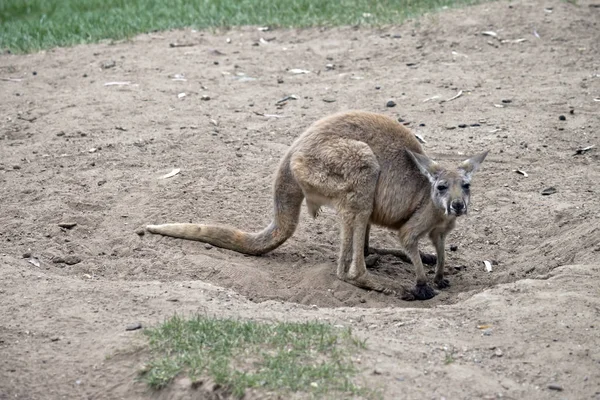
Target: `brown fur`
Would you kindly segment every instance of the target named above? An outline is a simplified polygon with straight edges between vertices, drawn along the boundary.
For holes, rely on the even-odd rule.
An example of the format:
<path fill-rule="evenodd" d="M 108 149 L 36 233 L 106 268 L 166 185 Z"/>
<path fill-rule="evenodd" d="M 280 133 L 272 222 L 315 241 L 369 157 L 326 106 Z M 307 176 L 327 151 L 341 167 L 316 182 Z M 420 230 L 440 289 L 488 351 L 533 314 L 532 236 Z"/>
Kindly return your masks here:
<path fill-rule="evenodd" d="M 425 156 L 422 147 L 410 131 L 394 120 L 385 116 L 367 112 L 353 111 L 333 115 L 317 121 L 295 140 L 279 165 L 274 184 L 274 218 L 270 225 L 258 233 L 248 233 L 226 227 L 192 224 L 147 225 L 148 232 L 205 242 L 242 253 L 257 255 L 264 254 L 279 246 L 293 234 L 297 226 L 302 202 L 305 198 L 309 212 L 315 218 L 322 206 L 330 206 L 336 209 L 341 221 L 341 244 L 337 270 L 337 277 L 362 288 L 390 292 L 366 270 L 363 252 L 371 223 L 397 231 L 401 246 L 415 266 L 416 285 L 412 292 L 416 299 L 432 298 L 435 293 L 428 284 L 418 248 L 418 240 L 427 234 L 436 247 L 437 259 L 436 273 L 434 281 L 440 289 L 449 285 L 444 278 L 444 238 L 454 228 L 456 216 L 466 214 L 469 198 L 468 183 L 473 173 L 486 156 L 486 152 L 464 162 L 455 170 L 446 170 Z"/>

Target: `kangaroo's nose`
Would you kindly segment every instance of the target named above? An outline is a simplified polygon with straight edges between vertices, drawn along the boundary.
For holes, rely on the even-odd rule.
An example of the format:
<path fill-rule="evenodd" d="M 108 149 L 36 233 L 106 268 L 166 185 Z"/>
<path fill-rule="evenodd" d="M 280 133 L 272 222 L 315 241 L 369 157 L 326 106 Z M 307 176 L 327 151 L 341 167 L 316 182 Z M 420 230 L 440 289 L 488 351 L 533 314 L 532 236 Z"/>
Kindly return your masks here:
<path fill-rule="evenodd" d="M 451 208 L 456 211 L 461 211 L 464 209 L 465 205 L 463 201 L 461 200 L 453 200 L 451 203 Z"/>

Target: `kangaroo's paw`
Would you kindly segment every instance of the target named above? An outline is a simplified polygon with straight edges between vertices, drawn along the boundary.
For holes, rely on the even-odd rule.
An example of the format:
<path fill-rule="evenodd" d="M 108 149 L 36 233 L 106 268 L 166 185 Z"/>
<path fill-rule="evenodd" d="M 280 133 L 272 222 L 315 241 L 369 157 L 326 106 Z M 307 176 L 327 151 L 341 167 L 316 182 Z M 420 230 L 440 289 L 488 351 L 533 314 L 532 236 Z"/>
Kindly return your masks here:
<path fill-rule="evenodd" d="M 444 278 L 438 279 L 437 278 L 433 280 L 435 284 L 438 289 L 442 289 L 447 288 L 451 286 L 449 280 Z"/>
<path fill-rule="evenodd" d="M 424 284 L 418 284 L 413 287 L 408 294 L 404 296 L 403 300 L 427 300 L 433 298 L 437 294 L 433 288 L 426 283 Z"/>
<path fill-rule="evenodd" d="M 365 273 L 359 277 L 352 279 L 347 277 L 345 281 L 363 289 L 371 290 L 383 293 L 387 295 L 394 293 L 393 290 L 387 287 L 382 284 L 375 278 L 369 273 Z"/>

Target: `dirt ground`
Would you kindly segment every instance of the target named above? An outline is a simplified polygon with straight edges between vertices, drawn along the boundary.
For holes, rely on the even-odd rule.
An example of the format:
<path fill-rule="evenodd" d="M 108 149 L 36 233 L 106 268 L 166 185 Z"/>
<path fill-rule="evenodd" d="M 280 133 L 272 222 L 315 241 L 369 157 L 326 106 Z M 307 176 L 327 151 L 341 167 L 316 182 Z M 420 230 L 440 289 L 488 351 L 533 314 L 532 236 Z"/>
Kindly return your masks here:
<path fill-rule="evenodd" d="M 74 399 L 201 398 L 213 395 L 206 389 L 193 390 L 180 381 L 163 393 L 151 394 L 134 377 L 146 356 L 140 331 L 124 331 L 128 323 L 154 324 L 177 312 L 271 320 L 323 320 L 353 328 L 370 346 L 357 362 L 362 371 L 358 381 L 382 390 L 386 399 L 461 399 L 465 398 L 600 399 L 600 208 L 598 204 L 600 173 L 600 2 L 525 1 L 499 2 L 427 16 L 398 26 L 377 29 L 355 28 L 260 31 L 254 27 L 218 32 L 173 31 L 142 35 L 130 41 L 57 49 L 30 55 L 0 54 L 0 335 L 0 399 Z M 490 154 L 473 181 L 472 209 L 449 237 L 447 268 L 452 287 L 426 302 L 405 302 L 397 296 L 367 292 L 335 279 L 339 232 L 334 212 L 329 210 L 313 221 L 303 209 L 298 232 L 280 248 L 262 257 L 246 256 L 200 243 L 135 233 L 144 224 L 172 222 L 216 222 L 256 231 L 267 225 L 271 214 L 271 180 L 278 161 L 295 137 L 316 119 L 347 108 L 375 111 L 401 119 L 425 140 L 426 153 L 443 163 L 452 163 L 489 148 Z M 412 267 L 392 255 L 370 256 L 371 271 L 407 285 L 414 279 Z M 372 246 L 392 250 L 396 245 L 393 234 L 374 227 Z M 158 179 L 175 167 L 182 171 L 175 177 Z M 576 156 L 576 150 L 593 145 L 597 147 Z M 491 260 L 493 272 L 487 272 L 482 261 Z M 309 70 L 307 74 L 293 74 L 292 69 Z"/>

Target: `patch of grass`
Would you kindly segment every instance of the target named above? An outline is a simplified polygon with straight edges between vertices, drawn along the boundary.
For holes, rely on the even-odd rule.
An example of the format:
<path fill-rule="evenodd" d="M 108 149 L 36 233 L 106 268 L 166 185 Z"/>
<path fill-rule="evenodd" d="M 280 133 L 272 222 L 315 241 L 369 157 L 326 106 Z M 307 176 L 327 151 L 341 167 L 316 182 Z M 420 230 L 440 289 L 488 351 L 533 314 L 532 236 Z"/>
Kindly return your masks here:
<path fill-rule="evenodd" d="M 140 373 L 141 379 L 154 389 L 165 388 L 178 374 L 186 374 L 193 380 L 209 377 L 237 397 L 242 397 L 248 388 L 262 388 L 268 390 L 301 391 L 319 395 L 330 393 L 349 393 L 359 395 L 368 395 L 369 391 L 355 385 L 352 381 L 356 371 L 351 361 L 350 355 L 364 348 L 366 344 L 354 337 L 349 329 L 341 330 L 325 324 L 315 322 L 301 323 L 277 323 L 271 324 L 196 316 L 190 319 L 175 316 L 155 328 L 145 330 L 154 357 Z"/>
<path fill-rule="evenodd" d="M 266 25 L 276 27 L 306 27 L 311 26 L 399 24 L 407 18 L 416 16 L 445 7 L 462 6 L 481 2 L 482 0 L 271 0 L 264 1 L 247 0 L 1 0 L 0 5 L 0 47 L 15 52 L 28 52 L 46 48 L 92 42 L 104 39 L 125 39 L 139 33 L 186 27 L 199 29 L 245 25 Z"/>

